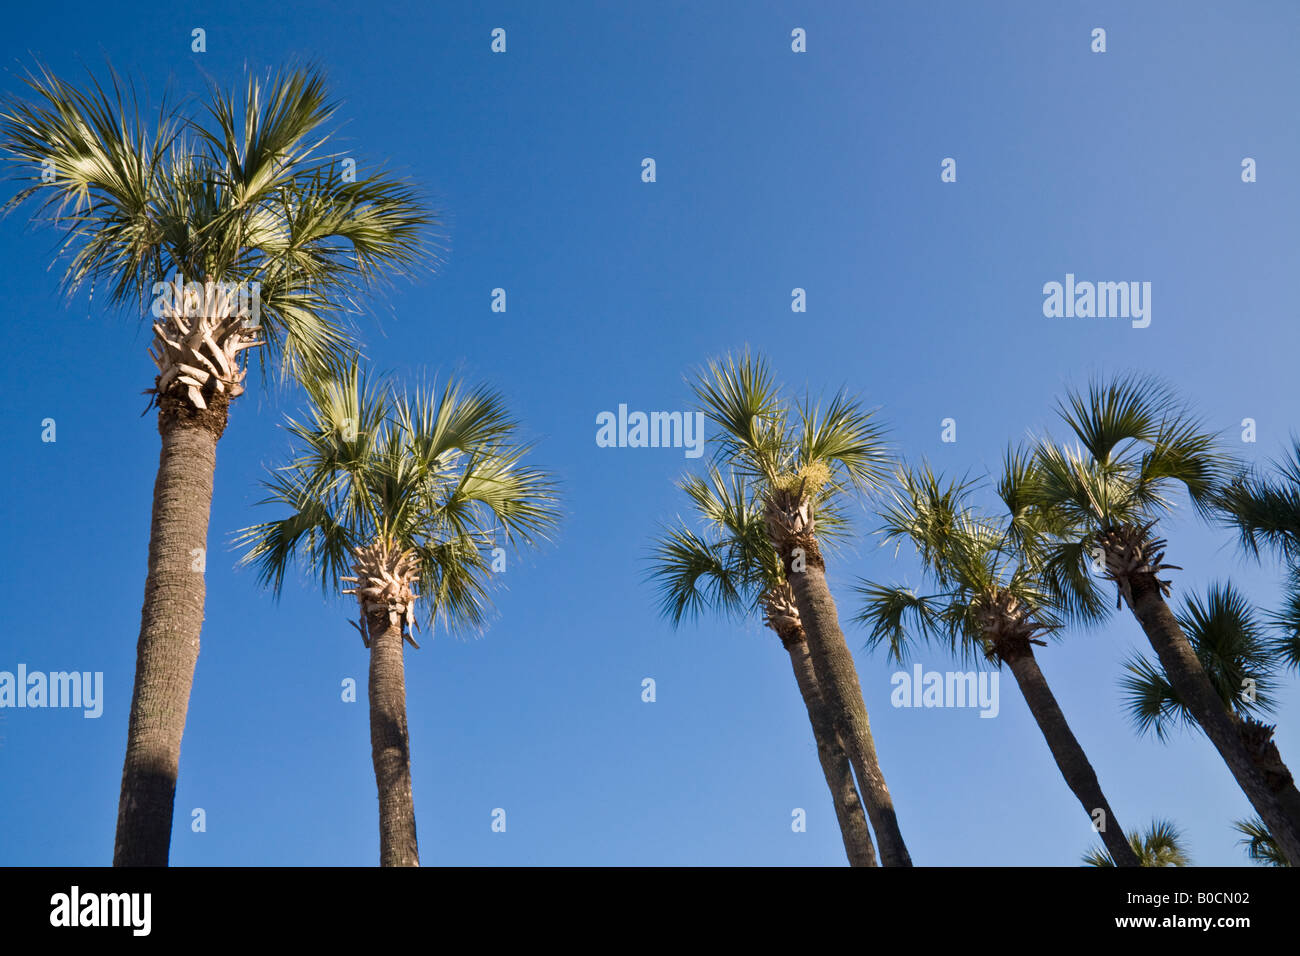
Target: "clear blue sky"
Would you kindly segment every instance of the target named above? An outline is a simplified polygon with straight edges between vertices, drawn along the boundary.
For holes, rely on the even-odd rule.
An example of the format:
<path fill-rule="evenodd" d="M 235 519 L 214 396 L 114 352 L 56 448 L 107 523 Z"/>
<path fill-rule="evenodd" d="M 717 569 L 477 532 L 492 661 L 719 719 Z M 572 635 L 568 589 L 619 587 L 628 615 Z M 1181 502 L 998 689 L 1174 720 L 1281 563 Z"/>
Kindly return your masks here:
<path fill-rule="evenodd" d="M 18 92 L 17 70 L 37 56 L 71 80 L 110 61 L 150 89 L 200 95 L 205 73 L 229 86 L 243 74 L 305 57 L 327 67 L 356 156 L 400 167 L 428 189 L 448 219 L 448 252 L 437 276 L 397 288 L 363 334 L 373 364 L 410 376 L 457 371 L 501 388 L 565 488 L 565 522 L 553 546 L 508 568 L 494 624 L 480 637 L 441 634 L 406 656 L 414 795 L 424 864 L 844 864 L 843 853 L 807 719 L 779 642 L 760 626 L 708 621 L 675 632 L 657 617 L 643 562 L 655 526 L 684 508 L 671 483 L 691 462 L 677 449 L 598 449 L 594 416 L 605 410 L 686 408 L 685 372 L 746 343 L 766 353 L 794 389 L 849 386 L 880 411 L 903 454 L 961 472 L 994 466 L 1005 443 L 1047 425 L 1063 384 L 1130 367 L 1166 376 L 1234 441 L 1246 416 L 1258 420 L 1258 444 L 1238 446 L 1249 459 L 1273 458 L 1300 422 L 1296 380 L 1300 129 L 1295 122 L 1300 11 L 1293 3 L 684 3 L 612 6 L 567 1 L 543 4 L 19 4 L 6 11 L 0 87 Z M 106 703 L 100 720 L 61 710 L 0 711 L 0 864 L 108 864 L 111 860 L 159 438 L 140 391 L 153 384 L 146 326 L 81 297 L 65 304 L 48 269 L 56 238 L 12 216 L 0 223 L 0 285 L 11 341 L 2 401 L 5 612 L 0 669 L 104 671 Z M 367 674 L 350 603 L 295 578 L 278 604 L 235 566 L 230 533 L 264 517 L 257 481 L 286 450 L 280 421 L 299 396 L 257 387 L 238 401 L 218 453 L 203 639 L 182 754 L 171 861 L 178 865 L 373 865 L 377 859 L 377 807 L 364 702 L 341 703 L 339 682 Z M 863 631 L 847 626 L 887 781 L 916 863 L 1074 865 L 1095 840 L 1007 673 L 997 720 L 966 710 L 891 709 L 890 663 L 862 650 Z M 1250 809 L 1206 740 L 1181 733 L 1167 746 L 1134 736 L 1118 706 L 1121 659 L 1146 642 L 1128 615 L 1039 652 L 1042 666 L 1125 826 L 1169 816 L 1187 831 L 1195 863 L 1244 865 L 1230 822 Z M 1265 606 L 1277 603 L 1277 568 L 1245 563 L 1224 533 L 1184 520 L 1167 524 L 1178 597 L 1227 575 Z M 1152 282 L 1152 322 L 1044 318 L 1042 287 L 1065 277 Z M 877 548 L 864 510 L 861 543 L 829 569 L 846 620 L 855 576 L 916 581 L 914 565 Z M 1294 768 L 1300 761 L 1300 692 L 1285 680 L 1277 741 Z M 492 28 L 507 29 L 508 53 L 489 52 Z M 807 315 L 791 314 L 792 288 L 807 289 Z M 191 28 L 205 28 L 208 53 L 190 53 Z M 807 29 L 808 53 L 790 52 L 792 28 Z M 507 289 L 508 313 L 490 312 L 492 288 Z M 940 183 L 942 158 L 957 159 L 958 182 Z M 1240 181 L 1242 157 L 1258 161 L 1258 183 Z M 1092 28 L 1107 29 L 1107 53 L 1090 52 Z M 957 419 L 958 442 L 939 441 L 943 418 Z M 641 182 L 642 157 L 657 160 L 657 183 Z M 808 833 L 791 832 L 794 807 L 807 809 Z M 57 419 L 57 443 L 40 442 L 45 417 Z M 657 702 L 641 702 L 642 678 L 657 680 Z M 190 832 L 194 807 L 206 810 L 207 833 Z M 507 810 L 507 833 L 490 831 L 495 807 Z M 954 667 L 938 652 L 918 658 L 929 669 Z"/>

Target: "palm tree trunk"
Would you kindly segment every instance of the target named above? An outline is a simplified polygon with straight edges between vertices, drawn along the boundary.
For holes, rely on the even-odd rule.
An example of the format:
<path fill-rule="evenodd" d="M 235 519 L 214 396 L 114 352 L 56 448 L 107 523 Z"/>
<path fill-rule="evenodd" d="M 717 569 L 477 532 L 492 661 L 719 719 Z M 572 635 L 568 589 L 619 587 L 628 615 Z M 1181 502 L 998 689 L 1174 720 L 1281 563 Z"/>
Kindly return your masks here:
<path fill-rule="evenodd" d="M 181 407 L 166 397 L 158 414 L 162 445 L 154 489 L 147 575 L 114 848 L 114 866 L 167 866 L 180 751 L 198 653 L 205 598 L 204 572 L 217 443 L 225 427 L 227 408 L 224 402 L 201 412 Z"/>
<path fill-rule="evenodd" d="M 807 710 L 817 746 L 818 755 L 833 802 L 847 856 L 852 867 L 875 867 L 877 863 L 869 828 L 855 784 L 851 767 L 818 685 L 805 637 L 800 629 L 788 638 L 781 636 L 791 660 L 796 680 Z"/>
<path fill-rule="evenodd" d="M 1271 789 L 1245 746 L 1240 733 L 1240 723 L 1223 704 L 1206 675 L 1200 662 L 1165 600 L 1153 574 L 1135 574 L 1130 577 L 1130 608 L 1146 634 L 1172 685 L 1221 755 L 1242 789 L 1273 835 L 1282 851 L 1293 865 L 1300 865 L 1300 820 L 1287 813 L 1283 807 L 1300 803 L 1294 794 L 1295 784 L 1289 777 L 1277 783 L 1277 792 Z"/>
<path fill-rule="evenodd" d="M 794 593 L 818 683 L 857 776 L 860 790 L 879 844 L 882 863 L 886 866 L 911 866 L 911 860 L 902 837 L 889 791 L 880 768 L 854 662 L 839 624 L 838 613 L 826 580 L 822 559 L 813 536 L 808 535 L 796 540 L 804 553 L 803 570 L 794 570 L 791 547 L 783 549 L 786 576 Z"/>
<path fill-rule="evenodd" d="M 411 780 L 403 656 L 403 641 L 401 622 L 393 623 L 385 611 L 367 615 L 367 625 L 370 636 L 369 700 L 372 755 L 379 797 L 380 866 L 418 866 L 419 862 Z"/>
<path fill-rule="evenodd" d="M 1101 837 L 1116 866 L 1139 866 L 1140 862 L 1101 789 L 1098 778 L 1083 749 L 1072 732 L 1036 660 L 1031 647 L 1026 640 L 1024 646 L 999 655 L 1012 672 L 1031 711 L 1068 786 L 1090 816 L 1098 809 L 1103 811 Z"/>

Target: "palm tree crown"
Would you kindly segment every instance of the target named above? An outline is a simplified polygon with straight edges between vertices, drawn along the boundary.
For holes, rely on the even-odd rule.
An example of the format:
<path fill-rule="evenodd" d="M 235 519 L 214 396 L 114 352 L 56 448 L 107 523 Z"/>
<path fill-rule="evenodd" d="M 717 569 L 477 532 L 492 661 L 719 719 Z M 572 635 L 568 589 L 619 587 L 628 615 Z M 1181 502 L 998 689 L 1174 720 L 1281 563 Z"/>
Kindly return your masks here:
<path fill-rule="evenodd" d="M 747 354 L 711 362 L 692 385 L 706 418 L 719 428 L 714 439 L 716 461 L 729 464 L 739 474 L 754 481 L 769 510 L 769 522 L 778 518 L 773 512 L 803 512 L 803 521 L 814 523 L 820 539 L 833 538 L 844 532 L 845 520 L 839 504 L 842 492 L 874 490 L 884 484 L 889 458 L 881 427 L 870 413 L 844 391 L 837 392 L 824 408 L 809 398 L 794 403 L 783 396 L 765 359 Z"/>
<path fill-rule="evenodd" d="M 911 543 L 922 561 L 925 573 L 938 589 L 933 595 L 919 595 L 908 587 L 861 581 L 856 589 L 864 601 L 856 620 L 869 628 L 869 644 L 886 644 L 892 660 L 905 660 L 912 637 L 940 640 L 962 658 L 977 650 L 992 660 L 1019 640 L 1043 644 L 1036 636 L 1057 630 L 1063 622 L 1052 593 L 1042 587 L 1035 559 L 1040 552 L 1024 543 L 1039 538 L 1043 530 L 1032 525 L 1029 513 L 1016 513 L 1002 521 L 980 513 L 970 504 L 973 482 L 943 479 L 924 466 L 899 468 L 881 511 L 884 543 Z M 1024 463 L 1014 455 L 998 489 L 1011 507 L 1018 492 L 1016 468 Z"/>
<path fill-rule="evenodd" d="M 498 544 L 531 545 L 543 540 L 557 521 L 555 485 L 545 473 L 520 463 L 529 448 L 514 441 L 515 426 L 498 394 L 483 388 L 469 390 L 450 380 L 439 394 L 422 390 L 411 399 L 394 395 L 362 373 L 354 363 L 340 379 L 309 385 L 310 416 L 287 426 L 300 447 L 297 457 L 268 477 L 268 501 L 289 507 L 291 515 L 244 529 L 238 542 L 247 548 L 243 562 L 256 565 L 261 581 L 279 593 L 288 566 L 296 556 L 329 590 L 348 577 L 360 550 L 381 542 L 394 559 L 407 554 L 406 569 L 419 575 L 421 605 L 430 628 L 437 620 L 477 627 L 485 621 L 490 550 Z"/>
<path fill-rule="evenodd" d="M 1149 536 L 1156 521 L 1176 507 L 1175 493 L 1181 488 L 1198 514 L 1208 515 L 1234 462 L 1217 440 L 1164 385 L 1149 377 L 1129 375 L 1091 383 L 1086 394 L 1071 390 L 1057 410 L 1076 438 L 1074 447 L 1058 445 L 1045 438 L 1037 441 L 1030 479 L 1024 486 L 1024 505 L 1063 522 L 1064 527 L 1081 531 L 1042 541 L 1048 551 L 1046 580 L 1058 590 L 1061 598 L 1081 609 L 1097 605 L 1096 584 L 1088 569 L 1104 564 L 1104 573 L 1124 593 L 1134 572 L 1156 573 L 1174 566 L 1163 563 L 1165 541 Z M 1166 595 L 1170 583 L 1159 581 Z"/>
<path fill-rule="evenodd" d="M 187 283 L 258 284 L 261 300 L 256 330 L 282 370 L 294 374 L 333 367 L 349 351 L 341 316 L 375 280 L 414 271 L 430 252 L 423 231 L 433 222 L 412 187 L 381 172 L 359 177 L 345 174 L 342 153 L 322 150 L 332 135 L 326 128 L 336 111 L 319 70 L 295 68 L 263 79 L 250 74 L 241 95 L 212 88 L 203 114 L 189 116 L 164 102 L 152 127 L 136 94 L 113 73 L 108 90 L 92 77 L 89 90 L 81 90 L 43 69 L 25 78 L 34 100 L 9 102 L 0 112 L 0 142 L 20 181 L 28 181 L 7 204 L 6 210 L 37 199 L 34 218 L 47 219 L 63 230 L 63 246 L 74 251 L 62 281 L 69 294 L 87 281 L 107 284 L 110 303 L 146 305 L 176 273 Z"/>

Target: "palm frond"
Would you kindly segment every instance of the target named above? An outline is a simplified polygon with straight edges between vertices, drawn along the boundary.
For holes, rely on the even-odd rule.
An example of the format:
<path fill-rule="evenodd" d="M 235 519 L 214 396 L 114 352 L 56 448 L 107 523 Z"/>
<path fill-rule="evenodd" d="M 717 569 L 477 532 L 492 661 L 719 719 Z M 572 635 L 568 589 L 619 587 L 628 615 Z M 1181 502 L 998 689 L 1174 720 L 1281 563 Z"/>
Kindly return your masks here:
<path fill-rule="evenodd" d="M 1269 619 L 1269 623 L 1277 630 L 1270 643 L 1269 653 L 1283 668 L 1300 670 L 1300 569 L 1292 567 L 1289 571 L 1286 579 L 1284 601 L 1281 609 Z"/>
<path fill-rule="evenodd" d="M 1247 820 L 1234 821 L 1233 826 L 1244 837 L 1237 842 L 1245 847 L 1247 856 L 1253 862 L 1275 867 L 1287 867 L 1291 865 L 1284 855 L 1261 818 L 1255 817 Z"/>
<path fill-rule="evenodd" d="M 901 663 L 906 661 L 914 644 L 927 642 L 943 635 L 939 614 L 944 605 L 943 596 L 921 597 L 909 588 L 883 585 L 864 580 L 859 582 L 854 589 L 861 599 L 854 621 L 868 628 L 867 647 L 887 646 L 889 659 Z"/>
<path fill-rule="evenodd" d="M 816 403 L 806 398 L 798 410 L 799 432 L 797 458 L 801 467 L 820 463 L 827 465 L 833 474 L 859 492 L 875 490 L 883 483 L 890 456 L 884 438 L 884 429 L 860 403 L 842 390 L 835 394 L 824 412 Z"/>
<path fill-rule="evenodd" d="M 751 356 L 747 350 L 739 357 L 730 356 L 721 361 L 711 361 L 695 378 L 692 388 L 706 418 L 718 428 L 715 451 L 717 461 L 747 468 L 755 477 L 771 480 L 788 467 L 790 455 L 785 432 L 785 416 L 774 377 L 768 363 L 760 356 Z"/>
<path fill-rule="evenodd" d="M 1268 475 L 1258 470 L 1244 471 L 1233 480 L 1225 483 L 1214 500 L 1214 504 L 1223 521 L 1237 530 L 1241 547 L 1255 558 L 1266 548 L 1293 565 L 1300 561 L 1300 439 L 1294 439 L 1289 457 L 1273 463 L 1275 475 Z"/>
<path fill-rule="evenodd" d="M 707 610 L 739 617 L 754 610 L 757 590 L 745 567 L 729 563 L 726 541 L 709 543 L 687 528 L 666 529 L 654 546 L 652 559 L 654 563 L 649 576 L 658 586 L 660 611 L 676 628 L 686 619 L 694 620 Z"/>
<path fill-rule="evenodd" d="M 1127 834 L 1127 838 L 1142 867 L 1184 867 L 1192 865 L 1185 846 L 1185 838 L 1181 830 L 1168 820 L 1155 820 L 1145 832 L 1134 831 Z M 1084 864 L 1096 867 L 1110 867 L 1115 865 L 1111 856 L 1104 848 L 1095 847 L 1083 855 Z"/>

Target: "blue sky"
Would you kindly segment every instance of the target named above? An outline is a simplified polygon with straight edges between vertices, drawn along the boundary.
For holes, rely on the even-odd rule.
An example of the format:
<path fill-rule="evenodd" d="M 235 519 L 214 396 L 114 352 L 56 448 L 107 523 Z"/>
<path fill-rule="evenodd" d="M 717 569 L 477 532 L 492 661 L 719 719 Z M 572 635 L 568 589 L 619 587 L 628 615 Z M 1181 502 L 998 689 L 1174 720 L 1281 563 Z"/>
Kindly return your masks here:
<path fill-rule="evenodd" d="M 707 620 L 675 631 L 657 617 L 644 559 L 656 525 L 685 510 L 672 481 L 699 464 L 676 449 L 597 448 L 595 416 L 606 409 L 683 410 L 691 397 L 683 376 L 709 358 L 751 345 L 795 391 L 848 387 L 880 412 L 900 453 L 955 472 L 982 473 L 1010 441 L 1050 425 L 1055 397 L 1092 373 L 1136 369 L 1165 376 L 1251 461 L 1275 457 L 1300 421 L 1295 385 L 1300 137 L 1294 118 L 1300 13 L 1292 3 L 741 3 L 609 5 L 567 2 L 543 4 L 105 4 L 19 5 L 6 13 L 4 93 L 36 56 L 73 81 L 109 61 L 150 90 L 192 94 L 298 58 L 322 63 L 342 104 L 344 147 L 410 174 L 446 216 L 447 248 L 436 276 L 396 286 L 361 327 L 369 360 L 410 379 L 454 372 L 501 389 L 563 486 L 565 519 L 553 545 L 509 564 L 493 624 L 482 636 L 441 634 L 406 656 L 413 785 L 424 864 L 844 864 L 844 855 L 805 713 L 779 642 L 759 625 Z M 0 864 L 101 865 L 111 860 L 158 448 L 154 414 L 140 417 L 153 376 L 146 327 L 87 298 L 58 296 L 54 236 L 12 216 L 0 222 L 0 285 L 12 342 L 3 393 L 5 577 L 11 582 L 0 669 L 103 671 L 104 716 L 52 709 L 0 711 Z M 231 532 L 266 517 L 257 481 L 287 448 L 280 420 L 299 405 L 294 390 L 256 387 L 238 401 L 218 451 L 203 638 L 182 754 L 171 859 L 174 865 L 374 865 L 377 812 L 365 704 L 340 701 L 340 681 L 365 678 L 367 660 L 346 601 L 297 576 L 277 603 L 235 564 Z M 889 664 L 847 626 L 887 781 L 914 861 L 923 865 L 1074 865 L 1095 840 L 1007 673 L 996 720 L 962 709 L 892 709 Z M 1231 824 L 1250 808 L 1206 740 L 1180 732 L 1167 746 L 1134 736 L 1120 709 L 1120 662 L 1146 641 L 1123 614 L 1039 652 L 1040 663 L 1126 828 L 1167 816 L 1185 829 L 1196 864 L 1244 865 Z M 1265 607 L 1278 602 L 1278 569 L 1245 562 L 1226 533 L 1185 518 L 1166 524 L 1178 598 L 1228 576 Z M 1152 282 L 1152 322 L 1044 318 L 1042 285 L 1065 278 Z M 876 547 L 872 514 L 859 508 L 859 542 L 828 568 L 846 626 L 857 576 L 918 582 L 914 565 Z M 1276 736 L 1284 756 L 1300 762 L 1299 694 L 1294 676 L 1284 681 Z M 1258 443 L 1238 442 L 1244 417 L 1258 421 Z M 917 658 L 930 670 L 956 667 L 937 651 Z M 507 30 L 507 53 L 489 52 L 494 27 Z M 957 159 L 957 183 L 939 181 L 944 157 Z M 192 28 L 206 29 L 207 53 L 190 52 Z M 808 53 L 790 51 L 793 28 L 807 30 Z M 1107 30 L 1107 52 L 1090 52 L 1092 28 Z M 1257 160 L 1258 182 L 1241 182 L 1242 158 Z M 507 289 L 507 313 L 489 310 L 495 287 Z M 792 809 L 807 810 L 808 832 L 791 832 Z M 793 288 L 806 289 L 807 313 L 791 313 Z M 641 182 L 642 158 L 656 159 L 657 182 Z M 57 420 L 57 442 L 39 440 L 45 417 Z M 957 442 L 939 440 L 946 417 L 957 419 Z M 206 811 L 207 832 L 190 831 L 192 809 Z M 642 678 L 656 680 L 657 701 L 641 701 Z M 506 833 L 491 832 L 493 809 L 506 809 Z"/>

